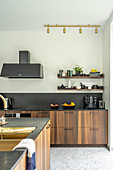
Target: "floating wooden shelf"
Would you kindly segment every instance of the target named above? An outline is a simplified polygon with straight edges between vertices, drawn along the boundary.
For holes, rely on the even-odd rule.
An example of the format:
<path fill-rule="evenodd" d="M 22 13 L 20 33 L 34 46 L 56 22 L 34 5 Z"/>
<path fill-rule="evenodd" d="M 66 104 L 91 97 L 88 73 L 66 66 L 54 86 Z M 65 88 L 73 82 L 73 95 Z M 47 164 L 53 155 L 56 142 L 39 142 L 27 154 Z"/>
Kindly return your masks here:
<path fill-rule="evenodd" d="M 76 89 L 72 88 L 68 89 L 70 88 L 65 89 L 61 89 L 57 88 L 57 90 L 59 90 L 64 91 L 62 90 L 67 91 L 73 91 L 71 90 L 76 91 L 103 91 L 105 89 Z"/>
<path fill-rule="evenodd" d="M 94 79 L 99 79 L 104 78 L 104 75 L 98 76 L 71 76 L 73 77 L 67 76 L 59 76 L 57 73 L 57 78 L 66 78 L 70 79 L 71 78 L 84 79 L 91 79 L 89 78 Z"/>

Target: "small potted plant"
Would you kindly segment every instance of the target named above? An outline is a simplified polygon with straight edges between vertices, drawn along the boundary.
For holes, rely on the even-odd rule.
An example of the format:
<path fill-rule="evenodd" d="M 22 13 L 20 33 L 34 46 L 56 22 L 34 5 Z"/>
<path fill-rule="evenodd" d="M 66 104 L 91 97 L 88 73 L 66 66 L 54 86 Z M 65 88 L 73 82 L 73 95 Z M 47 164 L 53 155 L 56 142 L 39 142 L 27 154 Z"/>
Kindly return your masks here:
<path fill-rule="evenodd" d="M 77 64 L 75 68 L 72 68 L 75 70 L 76 76 L 80 76 L 81 72 L 82 74 L 83 72 L 82 68 L 84 67 L 79 67 Z"/>

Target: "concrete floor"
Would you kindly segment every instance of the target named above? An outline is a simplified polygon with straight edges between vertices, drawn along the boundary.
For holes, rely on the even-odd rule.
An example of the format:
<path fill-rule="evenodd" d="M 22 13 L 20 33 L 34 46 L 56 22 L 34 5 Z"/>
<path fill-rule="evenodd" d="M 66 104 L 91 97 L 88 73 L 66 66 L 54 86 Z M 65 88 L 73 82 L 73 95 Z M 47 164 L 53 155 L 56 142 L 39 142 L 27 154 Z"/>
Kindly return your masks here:
<path fill-rule="evenodd" d="M 62 148 L 54 147 L 56 148 L 51 148 L 51 153 L 50 170 L 113 170 L 113 151 L 108 151 L 107 148 L 100 148 L 102 147 L 94 148 L 96 147 L 90 148 L 85 147 L 77 148 Z"/>

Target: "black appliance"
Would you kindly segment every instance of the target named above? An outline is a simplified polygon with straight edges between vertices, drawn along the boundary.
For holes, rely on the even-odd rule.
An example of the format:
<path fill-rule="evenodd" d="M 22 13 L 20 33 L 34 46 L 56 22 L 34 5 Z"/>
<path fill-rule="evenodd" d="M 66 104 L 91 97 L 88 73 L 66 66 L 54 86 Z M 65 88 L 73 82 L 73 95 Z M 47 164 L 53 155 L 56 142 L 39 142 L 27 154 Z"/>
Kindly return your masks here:
<path fill-rule="evenodd" d="M 98 106 L 97 101 L 98 103 L 98 101 L 96 96 L 91 96 L 93 95 L 89 96 L 87 94 L 84 98 L 84 108 L 87 109 L 96 109 Z"/>
<path fill-rule="evenodd" d="M 43 78 L 43 68 L 42 64 L 30 64 L 29 61 L 30 61 L 29 56 L 30 54 L 27 52 L 21 52 L 23 51 L 19 52 L 19 59 L 20 63 L 18 64 L 7 63 L 6 65 L 6 63 L 4 64 L 3 65 L 1 73 L 1 77 L 10 78 Z"/>

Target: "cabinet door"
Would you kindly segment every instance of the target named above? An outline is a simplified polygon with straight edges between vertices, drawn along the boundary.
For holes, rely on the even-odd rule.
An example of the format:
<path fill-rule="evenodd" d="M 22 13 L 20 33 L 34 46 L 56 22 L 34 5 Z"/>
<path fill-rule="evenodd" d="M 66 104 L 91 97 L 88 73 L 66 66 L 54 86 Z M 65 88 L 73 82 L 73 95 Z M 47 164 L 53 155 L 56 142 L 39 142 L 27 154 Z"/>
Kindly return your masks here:
<path fill-rule="evenodd" d="M 76 144 L 93 144 L 93 136 L 91 136 L 91 133 L 90 128 L 78 128 L 78 143 Z"/>
<path fill-rule="evenodd" d="M 76 130 L 75 132 L 74 128 L 66 128 L 68 129 L 64 128 L 64 144 L 75 144 L 74 138 L 75 140 L 77 136 L 76 134 Z M 76 137 L 75 138 L 75 136 L 76 136 Z"/>
<path fill-rule="evenodd" d="M 51 123 L 51 127 L 55 127 L 59 128 L 60 127 L 64 127 L 64 112 L 62 111 L 50 111 L 50 117 Z"/>
<path fill-rule="evenodd" d="M 31 111 L 31 118 L 38 118 L 39 117 L 39 113 L 41 112 L 38 111 Z"/>
<path fill-rule="evenodd" d="M 107 138 L 108 140 L 107 133 L 107 128 L 91 128 L 90 131 L 90 135 L 93 140 L 93 143 L 91 144 L 107 144 L 108 143 Z"/>
<path fill-rule="evenodd" d="M 64 111 L 64 128 L 73 128 L 74 126 L 75 123 L 76 125 L 75 121 L 76 123 L 75 119 L 74 114 L 75 116 L 75 112 L 73 111 Z"/>
<path fill-rule="evenodd" d="M 36 140 L 35 141 L 35 145 L 36 159 L 35 157 L 36 161 L 36 167 L 38 167 L 38 170 L 42 170 L 42 131 L 38 136 Z"/>
<path fill-rule="evenodd" d="M 49 143 L 54 144 L 64 144 L 64 128 L 52 128 L 51 126 L 50 133 L 50 138 L 51 142 Z"/>
<path fill-rule="evenodd" d="M 37 170 L 50 170 L 50 125 L 49 127 L 50 122 L 48 122 L 48 123 L 41 132 L 36 139 L 35 142 L 36 158 L 36 164 Z"/>
<path fill-rule="evenodd" d="M 46 149 L 45 152 L 45 170 L 50 170 L 50 120 L 46 126 L 46 133 L 45 142 L 46 140 L 45 145 L 46 145 L 45 148 Z"/>
<path fill-rule="evenodd" d="M 91 123 L 90 127 L 93 128 L 106 128 L 107 126 L 107 111 L 90 111 L 90 123 Z"/>
<path fill-rule="evenodd" d="M 89 111 L 78 111 L 78 128 L 89 128 L 90 126 L 90 116 L 91 116 Z"/>
<path fill-rule="evenodd" d="M 73 129 L 75 128 L 51 128 L 51 144 L 77 144 L 78 142 L 78 133 L 77 128 Z"/>
<path fill-rule="evenodd" d="M 39 114 L 39 118 L 49 118 L 50 116 L 50 112 L 48 111 L 40 111 Z"/>
<path fill-rule="evenodd" d="M 48 118 L 49 116 L 49 111 L 31 111 L 31 117 L 34 118 Z"/>

